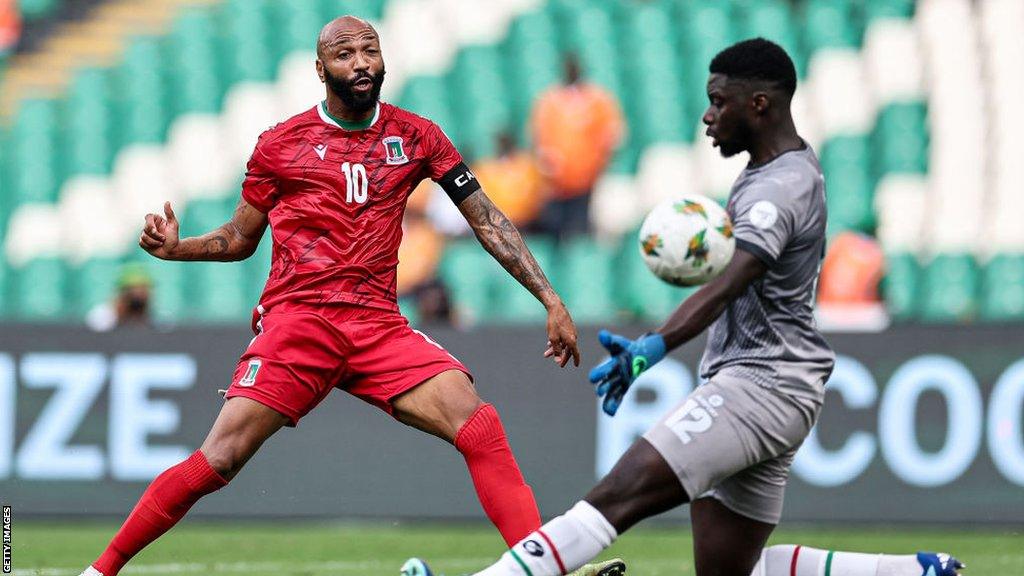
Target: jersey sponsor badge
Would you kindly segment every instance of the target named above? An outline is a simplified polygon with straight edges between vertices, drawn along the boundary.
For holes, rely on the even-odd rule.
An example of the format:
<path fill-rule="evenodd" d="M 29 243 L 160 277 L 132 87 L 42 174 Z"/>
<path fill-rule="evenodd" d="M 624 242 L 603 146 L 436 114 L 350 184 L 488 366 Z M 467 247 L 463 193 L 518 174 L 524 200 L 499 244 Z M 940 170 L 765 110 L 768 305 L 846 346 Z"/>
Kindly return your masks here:
<path fill-rule="evenodd" d="M 326 144 L 320 143 L 322 144 L 314 145 L 314 149 L 320 159 L 324 161 L 327 148 Z"/>
<path fill-rule="evenodd" d="M 239 380 L 239 386 L 250 387 L 255 384 L 257 375 L 261 365 L 261 360 L 257 358 L 249 361 L 245 375 Z"/>
<path fill-rule="evenodd" d="M 761 200 L 754 204 L 749 212 L 749 217 L 752 224 L 756 227 L 762 229 L 770 228 L 776 221 L 778 216 L 778 209 L 772 202 L 765 200 Z"/>
<path fill-rule="evenodd" d="M 409 159 L 406 154 L 403 147 L 403 138 L 398 136 L 389 136 L 382 140 L 386 153 L 386 164 L 391 165 L 399 165 L 407 163 Z"/>

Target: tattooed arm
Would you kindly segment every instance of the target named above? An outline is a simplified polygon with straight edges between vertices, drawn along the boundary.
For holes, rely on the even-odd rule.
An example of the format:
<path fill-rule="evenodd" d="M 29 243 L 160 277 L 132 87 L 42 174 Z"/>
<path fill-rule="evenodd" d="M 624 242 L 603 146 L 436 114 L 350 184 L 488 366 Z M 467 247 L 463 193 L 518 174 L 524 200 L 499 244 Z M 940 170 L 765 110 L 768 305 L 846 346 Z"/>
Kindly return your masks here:
<path fill-rule="evenodd" d="M 231 220 L 218 228 L 201 236 L 179 239 L 179 223 L 171 207 L 170 202 L 164 202 L 164 217 L 156 214 L 147 214 L 139 242 L 141 247 L 155 257 L 168 260 L 236 261 L 246 259 L 254 253 L 263 235 L 268 223 L 267 216 L 241 198 Z"/>
<path fill-rule="evenodd" d="M 516 228 L 481 190 L 477 190 L 458 205 L 482 246 L 521 284 L 528 290 L 544 305 L 548 312 L 548 328 L 549 348 L 544 355 L 554 357 L 563 367 L 572 357 L 575 365 L 579 366 L 579 352 L 577 346 L 577 334 L 575 326 L 561 299 L 554 290 Z"/>

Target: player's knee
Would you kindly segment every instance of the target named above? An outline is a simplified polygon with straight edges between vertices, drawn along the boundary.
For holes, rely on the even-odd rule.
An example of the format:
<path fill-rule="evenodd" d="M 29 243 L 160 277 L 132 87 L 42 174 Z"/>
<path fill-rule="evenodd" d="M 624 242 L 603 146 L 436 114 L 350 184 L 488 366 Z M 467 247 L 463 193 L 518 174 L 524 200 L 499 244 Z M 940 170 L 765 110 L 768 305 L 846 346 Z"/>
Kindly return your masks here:
<path fill-rule="evenodd" d="M 461 399 L 453 409 L 449 411 L 448 418 L 451 429 L 457 432 L 463 428 L 470 419 L 478 415 L 485 406 L 491 406 L 478 397 L 475 392 Z M 495 410 L 492 417 L 498 421 L 497 413 Z"/>
<path fill-rule="evenodd" d="M 496 445 L 506 445 L 507 439 L 499 416 L 493 405 L 485 403 L 477 398 L 478 402 L 473 410 L 459 422 L 453 422 L 452 428 L 455 432 L 452 442 L 459 451 L 468 455 L 481 450 L 490 450 Z"/>
<path fill-rule="evenodd" d="M 204 443 L 201 449 L 211 468 L 224 478 L 229 480 L 238 473 L 251 456 L 253 451 L 250 442 L 243 438 L 232 438 L 217 441 Z"/>
<path fill-rule="evenodd" d="M 222 449 L 203 447 L 202 451 L 211 468 L 219 474 L 222 478 L 229 479 L 236 473 L 234 464 L 232 458 Z"/>
<path fill-rule="evenodd" d="M 452 387 L 449 393 L 441 400 L 439 408 L 448 430 L 453 434 L 453 438 L 470 420 L 479 417 L 488 404 L 481 399 L 468 379 L 460 373 L 464 380 L 463 385 Z M 491 417 L 498 419 L 495 411 Z"/>

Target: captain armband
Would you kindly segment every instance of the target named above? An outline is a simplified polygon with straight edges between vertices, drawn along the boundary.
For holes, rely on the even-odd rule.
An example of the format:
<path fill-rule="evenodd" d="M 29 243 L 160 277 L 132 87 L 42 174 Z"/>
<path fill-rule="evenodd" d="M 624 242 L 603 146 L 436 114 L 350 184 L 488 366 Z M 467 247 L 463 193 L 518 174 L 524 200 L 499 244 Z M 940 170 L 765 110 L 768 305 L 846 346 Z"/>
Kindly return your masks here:
<path fill-rule="evenodd" d="M 475 176 L 464 162 L 460 162 L 441 177 L 438 183 L 444 190 L 455 204 L 458 205 L 464 200 L 481 188 L 479 183 Z"/>

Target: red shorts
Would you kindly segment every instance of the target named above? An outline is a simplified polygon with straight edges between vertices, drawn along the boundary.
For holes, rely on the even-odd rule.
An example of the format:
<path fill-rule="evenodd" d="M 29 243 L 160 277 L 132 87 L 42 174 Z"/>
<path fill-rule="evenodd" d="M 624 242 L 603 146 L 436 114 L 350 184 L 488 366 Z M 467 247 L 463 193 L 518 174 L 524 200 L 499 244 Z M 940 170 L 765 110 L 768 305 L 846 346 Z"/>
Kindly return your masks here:
<path fill-rule="evenodd" d="M 464 365 L 424 334 L 411 328 L 405 318 L 398 313 L 356 306 L 335 304 L 319 306 L 285 303 L 275 306 L 254 323 L 255 336 L 239 361 L 225 398 L 246 397 L 272 408 L 289 418 L 292 426 L 326 397 L 332 389 L 339 388 L 392 414 L 391 399 L 446 370 L 458 370 L 470 375 Z"/>

